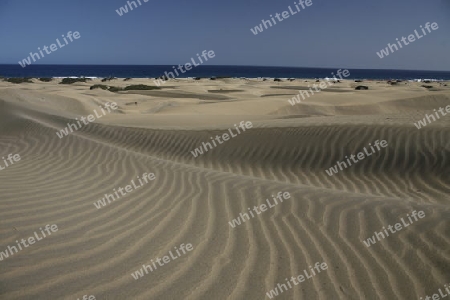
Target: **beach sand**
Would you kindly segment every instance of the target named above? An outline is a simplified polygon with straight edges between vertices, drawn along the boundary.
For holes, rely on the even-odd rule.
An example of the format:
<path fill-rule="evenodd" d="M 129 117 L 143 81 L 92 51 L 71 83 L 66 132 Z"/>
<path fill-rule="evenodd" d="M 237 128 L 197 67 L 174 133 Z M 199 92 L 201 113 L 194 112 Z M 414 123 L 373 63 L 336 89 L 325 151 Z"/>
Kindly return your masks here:
<path fill-rule="evenodd" d="M 428 90 L 416 82 L 402 82 L 392 86 L 383 81 L 343 81 L 293 106 L 287 101 L 316 80 L 304 79 L 281 82 L 239 79 L 172 79 L 156 91 L 112 92 L 88 88 L 100 80 L 61 86 L 58 79 L 46 84 L 35 79 L 33 84 L 0 82 L 0 155 L 20 154 L 21 160 L 0 171 L 0 252 L 48 224 L 57 224 L 59 231 L 0 262 L 0 299 L 75 299 L 92 294 L 98 299 L 269 299 L 266 293 L 293 276 L 297 277 L 316 263 L 326 262 L 328 269 L 280 294 L 276 299 L 416 299 L 435 293 L 450 281 L 450 129 L 450 114 L 418 130 L 413 124 L 435 110 L 450 105 L 450 87 L 432 83 L 435 88 Z M 75 118 L 92 114 L 100 105 L 113 101 L 118 104 L 118 109 L 61 139 L 55 134 Z M 155 174 L 156 179 L 100 209 L 92 204 L 146 172 Z M 228 222 L 281 191 L 290 193 L 291 198 L 232 229 Z M 332 176 L 324 172 L 347 156 L 357 153 L 377 140 L 387 140 L 387 147 Z M 212 137 L 225 133 L 241 121 L 251 121 L 254 127 L 195 158 L 191 152 Z M 184 243 L 193 245 L 193 250 L 135 281 L 131 274 Z M 425 217 L 369 247 L 362 242 L 389 225 L 394 225 L 413 211 L 424 211 Z M 119 79 L 104 84 L 122 87 L 133 84 L 155 85 L 151 79 L 134 79 L 125 82 Z M 369 90 L 355 91 L 356 85 L 367 85 Z"/>

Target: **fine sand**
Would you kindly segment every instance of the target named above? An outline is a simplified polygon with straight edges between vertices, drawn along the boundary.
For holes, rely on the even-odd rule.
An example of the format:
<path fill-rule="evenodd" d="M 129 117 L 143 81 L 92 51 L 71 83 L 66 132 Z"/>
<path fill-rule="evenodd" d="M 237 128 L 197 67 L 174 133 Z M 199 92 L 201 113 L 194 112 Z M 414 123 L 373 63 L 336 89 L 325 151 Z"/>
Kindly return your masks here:
<path fill-rule="evenodd" d="M 432 83 L 435 88 L 427 89 L 415 82 L 402 82 L 392 86 L 383 81 L 343 81 L 293 106 L 287 101 L 316 80 L 273 81 L 234 79 L 202 80 L 182 79 L 169 81 L 156 91 L 113 92 L 88 88 L 100 80 L 61 86 L 58 79 L 46 84 L 35 79 L 33 83 L 14 84 L 0 81 L 0 157 L 18 153 L 22 159 L 0 172 L 0 252 L 17 245 L 16 240 L 26 239 L 48 224 L 57 224 L 59 231 L 0 261 L 0 299 L 81 299 L 83 295 L 94 295 L 96 299 L 145 300 L 203 299 L 208 300 L 233 299 L 269 299 L 266 293 L 287 279 L 302 274 L 317 262 L 328 264 L 328 269 L 280 294 L 274 299 L 418 299 L 433 294 L 450 282 L 450 114 L 419 130 L 413 124 L 435 110 L 450 105 L 450 87 Z M 117 110 L 61 139 L 55 134 L 74 119 L 91 113 L 110 100 L 119 104 Z M 93 203 L 146 172 L 154 173 L 157 179 L 98 210 Z M 252 121 L 253 127 L 195 159 L 191 151 L 242 121 Z M 387 140 L 387 147 L 332 176 L 324 172 L 350 154 L 356 154 L 376 140 Z M 228 222 L 281 191 L 290 193 L 292 197 L 233 229 Z M 394 225 L 414 210 L 425 212 L 425 217 L 369 247 L 362 243 L 385 226 Z M 193 250 L 135 281 L 131 274 L 184 243 L 193 245 Z M 105 83 L 114 86 L 140 84 L 155 85 L 151 79 L 118 80 Z M 356 85 L 368 85 L 370 90 L 354 91 Z"/>

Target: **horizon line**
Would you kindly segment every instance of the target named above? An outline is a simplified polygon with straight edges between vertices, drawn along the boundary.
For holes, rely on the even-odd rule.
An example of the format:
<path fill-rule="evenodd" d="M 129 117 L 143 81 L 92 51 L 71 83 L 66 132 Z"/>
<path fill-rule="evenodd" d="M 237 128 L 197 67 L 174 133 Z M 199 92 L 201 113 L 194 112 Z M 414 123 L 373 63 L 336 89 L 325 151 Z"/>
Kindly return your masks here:
<path fill-rule="evenodd" d="M 397 71 L 410 71 L 433 72 L 450 72 L 450 70 L 446 71 L 442 70 L 429 70 L 407 69 L 394 69 L 372 68 L 359 68 L 337 67 L 310 67 L 288 66 L 275 66 L 253 65 L 216 65 L 209 64 L 205 65 L 201 65 L 201 67 L 211 66 L 212 67 L 252 67 L 275 68 L 279 68 L 316 69 L 334 69 L 339 68 L 337 69 L 360 70 L 374 70 Z M 152 64 L 148 65 L 122 64 L 33 64 L 29 66 L 143 66 L 141 67 L 148 66 L 174 66 L 179 64 Z M 0 63 L 0 67 L 2 65 L 14 66 L 18 64 L 14 63 Z"/>

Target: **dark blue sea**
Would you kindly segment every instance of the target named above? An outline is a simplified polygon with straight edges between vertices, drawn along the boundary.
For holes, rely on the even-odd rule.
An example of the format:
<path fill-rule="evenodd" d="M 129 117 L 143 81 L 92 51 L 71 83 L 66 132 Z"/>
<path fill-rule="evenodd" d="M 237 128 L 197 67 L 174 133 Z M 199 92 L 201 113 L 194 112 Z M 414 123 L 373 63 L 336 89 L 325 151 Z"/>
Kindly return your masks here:
<path fill-rule="evenodd" d="M 173 71 L 172 66 L 166 65 L 150 65 L 148 66 L 138 65 L 32 65 L 23 68 L 18 64 L 12 65 L 0 65 L 0 76 L 8 77 L 98 77 L 139 78 L 152 78 L 162 76 L 165 71 Z M 280 67 L 238 66 L 213 66 L 203 65 L 194 68 L 178 77 L 236 77 L 255 78 L 259 77 L 276 78 L 321 78 L 332 77 L 331 72 L 336 73 L 338 68 L 314 68 Z M 399 79 L 406 80 L 423 79 L 450 80 L 450 71 L 423 71 L 401 70 L 393 70 L 349 69 L 350 73 L 349 79 Z"/>

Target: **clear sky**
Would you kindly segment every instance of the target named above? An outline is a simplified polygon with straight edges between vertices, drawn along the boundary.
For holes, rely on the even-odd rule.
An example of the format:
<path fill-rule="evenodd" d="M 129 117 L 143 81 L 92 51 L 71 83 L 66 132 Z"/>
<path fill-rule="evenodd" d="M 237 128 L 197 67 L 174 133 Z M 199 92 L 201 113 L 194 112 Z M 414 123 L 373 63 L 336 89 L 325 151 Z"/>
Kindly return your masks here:
<path fill-rule="evenodd" d="M 207 64 L 220 65 L 242 65 L 265 66 L 372 68 L 381 69 L 450 70 L 450 0 L 380 0 L 376 1 L 352 0 L 313 0 L 313 5 L 257 35 L 252 34 L 250 30 L 271 14 L 280 13 L 294 7 L 294 0 L 227 0 L 223 1 L 207 0 L 150 0 L 126 14 L 119 16 L 115 10 L 127 4 L 125 0 L 0 0 L 0 63 L 16 64 L 40 47 L 54 43 L 56 39 L 70 31 L 80 31 L 81 38 L 36 62 L 40 64 L 110 64 L 171 65 L 189 62 L 190 58 L 203 50 L 214 50 L 217 56 Z M 375 54 L 398 38 L 411 34 L 427 22 L 438 22 L 439 29 L 382 59 Z"/>

